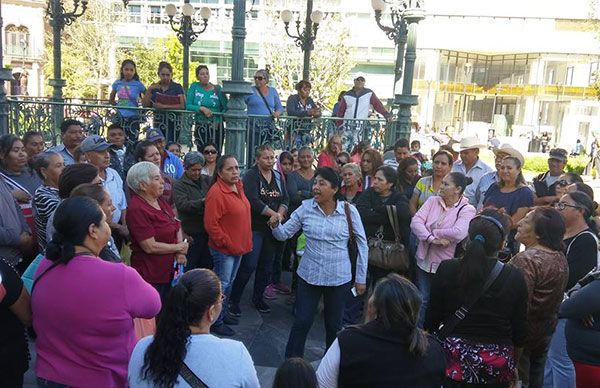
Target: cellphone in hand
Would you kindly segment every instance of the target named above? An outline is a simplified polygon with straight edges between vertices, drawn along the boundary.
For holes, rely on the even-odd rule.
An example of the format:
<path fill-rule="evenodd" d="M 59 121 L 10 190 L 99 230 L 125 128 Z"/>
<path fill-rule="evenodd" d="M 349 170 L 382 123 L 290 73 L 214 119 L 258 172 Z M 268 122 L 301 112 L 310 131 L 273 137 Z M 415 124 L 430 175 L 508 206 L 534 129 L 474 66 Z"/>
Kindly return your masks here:
<path fill-rule="evenodd" d="M 354 297 L 357 297 L 358 295 L 356 288 L 357 287 L 353 287 L 352 286 L 351 291 Z"/>

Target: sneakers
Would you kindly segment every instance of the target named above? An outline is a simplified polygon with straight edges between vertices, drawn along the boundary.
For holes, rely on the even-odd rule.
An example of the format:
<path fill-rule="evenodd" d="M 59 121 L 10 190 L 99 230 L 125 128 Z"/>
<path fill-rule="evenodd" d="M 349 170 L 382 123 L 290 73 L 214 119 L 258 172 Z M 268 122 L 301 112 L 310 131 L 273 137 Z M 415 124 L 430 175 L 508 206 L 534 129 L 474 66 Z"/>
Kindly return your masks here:
<path fill-rule="evenodd" d="M 265 290 L 263 294 L 264 298 L 267 299 L 272 300 L 277 298 L 277 294 L 276 292 L 273 284 L 269 284 L 265 289 Z"/>
<path fill-rule="evenodd" d="M 268 304 L 261 300 L 262 301 L 256 302 L 254 303 L 254 307 L 261 313 L 270 313 L 271 311 L 271 310 Z"/>
<path fill-rule="evenodd" d="M 288 286 L 281 282 L 274 284 L 271 285 L 277 293 L 281 294 L 286 295 L 290 294 L 290 289 Z"/>
<path fill-rule="evenodd" d="M 235 331 L 228 326 L 224 324 L 222 324 L 218 326 L 212 326 L 210 330 L 211 333 L 220 336 L 226 336 L 226 337 L 235 335 Z"/>
<path fill-rule="evenodd" d="M 241 317 L 241 312 L 240 308 L 238 304 L 231 303 L 229 306 L 229 308 L 228 312 L 230 316 L 238 318 Z"/>
<path fill-rule="evenodd" d="M 239 322 L 238 318 L 231 316 L 230 314 L 226 314 L 223 320 L 223 323 L 227 325 L 238 325 L 239 323 Z"/>

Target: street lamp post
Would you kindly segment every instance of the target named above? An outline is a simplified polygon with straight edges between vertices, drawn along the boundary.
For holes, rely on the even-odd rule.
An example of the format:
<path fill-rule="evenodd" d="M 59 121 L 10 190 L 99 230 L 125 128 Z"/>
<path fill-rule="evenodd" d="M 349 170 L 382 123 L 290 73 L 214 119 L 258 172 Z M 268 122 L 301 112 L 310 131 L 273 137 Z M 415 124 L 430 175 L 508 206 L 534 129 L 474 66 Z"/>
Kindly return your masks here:
<path fill-rule="evenodd" d="M 4 68 L 3 61 L 3 39 L 0 35 L 0 135 L 3 134 L 8 133 L 8 118 L 9 110 L 4 84 L 5 81 L 9 81 L 13 79 L 12 73 L 11 69 Z M 1 13 L 1 0 L 0 3 L 0 32 L 3 27 L 3 23 Z"/>
<path fill-rule="evenodd" d="M 210 8 L 204 7 L 200 10 L 201 24 L 195 17 L 195 10 L 188 0 L 185 0 L 181 11 L 181 15 L 177 15 L 177 7 L 173 4 L 166 4 L 165 11 L 168 17 L 171 28 L 176 34 L 179 41 L 183 47 L 183 89 L 187 90 L 189 83 L 189 49 L 192 43 L 206 30 L 211 13 Z M 200 30 L 195 31 L 193 27 L 201 25 Z"/>
<path fill-rule="evenodd" d="M 467 108 L 468 97 L 467 92 L 467 82 L 470 82 L 470 77 L 472 70 L 473 65 L 470 63 L 465 63 L 463 70 L 464 70 L 464 76 L 465 76 L 463 84 L 463 100 L 461 118 L 460 132 L 462 133 L 464 130 L 464 124 Z"/>
<path fill-rule="evenodd" d="M 412 124 L 411 117 L 411 107 L 418 104 L 418 96 L 412 94 L 412 87 L 414 72 L 414 65 L 416 58 L 416 40 L 418 23 L 426 17 L 423 7 L 423 0 L 372 0 L 372 6 L 375 12 L 375 20 L 380 29 L 385 32 L 389 39 L 393 40 L 396 46 L 397 53 L 395 67 L 394 96 L 394 105 L 398 110 L 396 122 L 392 130 L 386 133 L 386 142 L 391 145 L 399 138 L 409 138 Z M 390 15 L 392 26 L 387 26 L 382 23 L 382 16 L 387 4 L 391 4 Z M 399 82 L 403 76 L 401 94 Z"/>
<path fill-rule="evenodd" d="M 312 10 L 313 4 L 313 0 L 307 0 L 306 18 L 304 27 L 301 31 L 301 21 L 299 15 L 295 22 L 296 28 L 296 35 L 291 34 L 289 31 L 289 25 L 293 18 L 293 12 L 287 9 L 281 12 L 281 18 L 284 23 L 286 34 L 294 40 L 296 45 L 302 49 L 304 55 L 303 64 L 303 71 L 302 76 L 304 80 L 309 80 L 310 72 L 310 56 L 313 49 L 319 25 L 324 17 L 323 12 L 316 10 Z"/>

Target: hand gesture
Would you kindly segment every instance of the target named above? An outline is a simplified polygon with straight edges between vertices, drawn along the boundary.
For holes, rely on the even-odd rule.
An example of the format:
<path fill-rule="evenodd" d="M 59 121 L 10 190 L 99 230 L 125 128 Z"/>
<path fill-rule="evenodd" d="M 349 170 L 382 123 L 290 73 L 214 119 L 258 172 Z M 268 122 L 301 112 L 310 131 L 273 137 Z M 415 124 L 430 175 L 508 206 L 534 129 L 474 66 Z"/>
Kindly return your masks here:
<path fill-rule="evenodd" d="M 22 190 L 16 190 L 12 192 L 14 198 L 20 203 L 27 203 L 31 200 L 31 196 L 26 192 Z"/>
<path fill-rule="evenodd" d="M 200 106 L 199 111 L 205 115 L 208 118 L 212 117 L 213 115 L 212 111 L 208 108 L 206 107 Z"/>
<path fill-rule="evenodd" d="M 366 284 L 363 284 L 355 282 L 354 286 L 356 290 L 357 294 L 358 295 L 362 295 L 365 293 L 366 289 Z"/>

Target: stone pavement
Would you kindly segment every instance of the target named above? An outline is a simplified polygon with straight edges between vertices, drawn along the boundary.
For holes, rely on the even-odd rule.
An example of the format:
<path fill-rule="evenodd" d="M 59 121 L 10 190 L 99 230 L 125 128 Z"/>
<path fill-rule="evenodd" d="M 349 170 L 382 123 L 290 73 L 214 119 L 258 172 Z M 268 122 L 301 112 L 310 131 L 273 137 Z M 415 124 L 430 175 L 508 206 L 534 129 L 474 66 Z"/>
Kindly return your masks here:
<path fill-rule="evenodd" d="M 279 295 L 276 300 L 266 301 L 272 309 L 270 314 L 261 314 L 255 310 L 250 302 L 251 288 L 253 284 L 253 278 L 246 287 L 241 305 L 242 315 L 239 325 L 231 326 L 236 332 L 236 336 L 230 338 L 244 342 L 254 361 L 261 387 L 266 388 L 271 388 L 276 370 L 284 360 L 285 347 L 293 320 L 292 306 L 286 304 L 288 296 Z M 316 318 L 306 344 L 305 359 L 311 362 L 316 369 L 325 351 L 325 333 L 322 314 L 319 314 Z M 32 369 L 34 364 L 35 357 L 33 345 L 30 343 L 32 358 L 30 369 L 25 376 L 24 388 L 36 388 L 35 377 Z M 290 273 L 282 273 L 285 282 L 290 285 Z"/>

